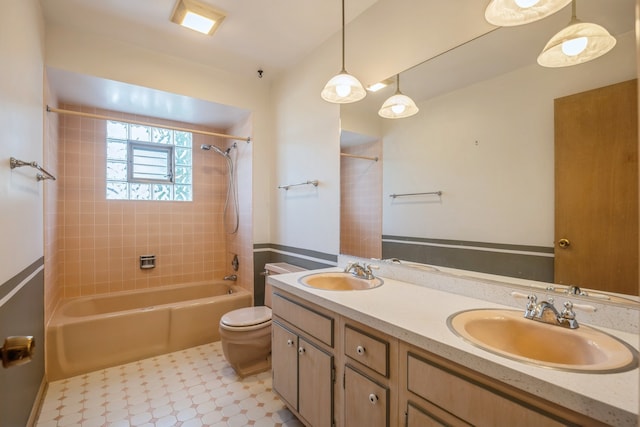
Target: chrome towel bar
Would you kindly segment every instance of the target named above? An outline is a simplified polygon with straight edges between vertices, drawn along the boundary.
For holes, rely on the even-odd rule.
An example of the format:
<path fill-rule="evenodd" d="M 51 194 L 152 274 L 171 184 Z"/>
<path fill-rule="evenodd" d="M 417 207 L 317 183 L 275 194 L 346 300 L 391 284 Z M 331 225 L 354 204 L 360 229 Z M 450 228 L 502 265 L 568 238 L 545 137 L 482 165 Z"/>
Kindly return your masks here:
<path fill-rule="evenodd" d="M 56 180 L 55 176 L 50 173 L 43 168 L 35 161 L 31 162 L 27 162 L 11 157 L 10 160 L 10 168 L 13 169 L 19 167 L 29 166 L 34 168 L 41 172 L 36 174 L 36 179 L 39 181 L 45 180 L 47 179 Z"/>
<path fill-rule="evenodd" d="M 395 194 L 390 194 L 389 197 L 393 198 L 410 196 L 429 195 L 436 195 L 440 196 L 442 195 L 442 191 L 434 191 L 432 192 L 427 192 L 413 193 Z"/>
<path fill-rule="evenodd" d="M 315 187 L 317 187 L 319 183 L 318 180 L 311 180 L 313 181 L 308 181 L 300 183 L 295 184 L 291 184 L 278 186 L 278 190 L 279 189 L 289 190 L 290 187 L 305 185 L 312 185 Z"/>

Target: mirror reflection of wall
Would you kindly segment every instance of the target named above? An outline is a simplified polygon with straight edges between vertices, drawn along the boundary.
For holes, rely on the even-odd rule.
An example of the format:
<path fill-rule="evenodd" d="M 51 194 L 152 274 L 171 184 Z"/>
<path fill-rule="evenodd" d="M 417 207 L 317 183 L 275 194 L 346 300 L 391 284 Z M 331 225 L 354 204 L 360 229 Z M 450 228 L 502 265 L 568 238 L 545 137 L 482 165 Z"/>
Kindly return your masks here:
<path fill-rule="evenodd" d="M 384 120 L 374 117 L 376 105 L 355 105 L 341 107 L 342 129 L 359 130 L 366 109 L 373 122 L 370 134 L 381 136 L 383 147 L 383 258 L 398 258 L 471 270 L 553 282 L 554 224 L 554 99 L 595 88 L 636 78 L 634 30 L 616 34 L 618 42 L 612 51 L 597 60 L 577 66 L 559 69 L 543 68 L 536 64 L 534 54 L 529 62 L 512 69 L 502 69 L 501 63 L 515 46 L 507 43 L 493 50 L 492 57 L 477 55 L 448 62 L 451 75 L 467 69 L 472 75 L 477 64 L 495 63 L 497 74 L 477 67 L 479 77 L 469 79 L 461 86 L 440 91 L 434 86 L 430 95 L 417 99 L 411 81 L 420 81 L 424 86 L 435 85 L 447 71 L 441 64 L 451 52 L 403 73 L 403 91 L 417 102 L 420 113 L 414 117 L 398 120 Z M 442 197 L 390 198 L 391 193 L 431 192 L 437 190 L 443 191 Z M 506 30 L 512 33 L 516 29 L 499 29 L 488 35 L 493 37 Z M 381 103 L 388 94 L 378 97 Z M 376 104 L 375 96 L 367 101 Z"/>
<path fill-rule="evenodd" d="M 382 254 L 382 205 L 381 201 L 382 181 L 382 163 L 381 159 L 382 143 L 379 139 L 343 131 L 341 137 L 341 187 L 340 252 L 364 258 L 380 258 Z"/>

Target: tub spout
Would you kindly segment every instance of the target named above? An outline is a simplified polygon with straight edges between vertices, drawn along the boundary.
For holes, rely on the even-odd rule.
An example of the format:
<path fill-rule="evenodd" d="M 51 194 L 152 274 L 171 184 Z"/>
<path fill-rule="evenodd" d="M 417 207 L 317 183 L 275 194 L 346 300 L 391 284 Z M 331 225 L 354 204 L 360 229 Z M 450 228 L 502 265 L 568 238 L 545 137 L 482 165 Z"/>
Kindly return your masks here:
<path fill-rule="evenodd" d="M 225 275 L 224 280 L 237 281 L 237 275 L 233 274 L 231 275 L 226 276 Z"/>

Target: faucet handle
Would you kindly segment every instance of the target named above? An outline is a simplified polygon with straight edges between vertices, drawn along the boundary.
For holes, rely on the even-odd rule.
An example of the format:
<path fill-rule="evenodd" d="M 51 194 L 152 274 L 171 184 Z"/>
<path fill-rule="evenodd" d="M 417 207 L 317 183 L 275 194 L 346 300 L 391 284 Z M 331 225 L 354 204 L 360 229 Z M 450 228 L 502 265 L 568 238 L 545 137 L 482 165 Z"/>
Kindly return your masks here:
<path fill-rule="evenodd" d="M 527 296 L 528 301 L 525 310 L 524 317 L 530 319 L 534 317 L 536 311 L 537 305 L 537 297 L 535 294 L 531 294 Z"/>
<path fill-rule="evenodd" d="M 564 302 L 564 308 L 561 313 L 562 318 L 569 320 L 575 319 L 575 313 L 573 310 L 573 303 L 569 301 L 565 301 L 567 302 Z"/>
<path fill-rule="evenodd" d="M 559 317 L 558 321 L 562 324 L 568 325 L 569 328 L 574 329 L 579 327 L 577 320 L 575 318 L 576 316 L 573 310 L 573 303 L 567 300 L 564 304 L 564 308 L 561 313 Z"/>

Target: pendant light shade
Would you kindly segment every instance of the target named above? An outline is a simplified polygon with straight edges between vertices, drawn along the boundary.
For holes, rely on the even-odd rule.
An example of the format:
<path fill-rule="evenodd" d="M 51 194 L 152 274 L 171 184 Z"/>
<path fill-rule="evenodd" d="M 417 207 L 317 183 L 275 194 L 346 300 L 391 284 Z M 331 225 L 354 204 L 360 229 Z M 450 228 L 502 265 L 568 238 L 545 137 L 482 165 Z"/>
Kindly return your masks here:
<path fill-rule="evenodd" d="M 418 113 L 419 110 L 414 101 L 409 97 L 400 92 L 399 79 L 399 75 L 396 75 L 397 85 L 396 93 L 387 99 L 383 104 L 378 113 L 382 117 L 392 119 L 404 118 L 412 116 Z"/>
<path fill-rule="evenodd" d="M 541 65 L 547 67 L 563 67 L 577 65 L 597 58 L 609 52 L 616 44 L 616 39 L 603 27 L 597 24 L 580 22 L 576 17 L 575 6 L 575 0 L 573 0 L 573 7 L 572 18 L 570 24 L 552 37 L 538 57 L 537 62 Z"/>
<path fill-rule="evenodd" d="M 332 103 L 339 103 L 339 104 L 356 102 L 362 99 L 366 96 L 366 90 L 357 78 L 347 73 L 345 66 L 345 11 L 344 0 L 342 0 L 342 68 L 339 74 L 331 78 L 325 86 L 321 93 L 321 97 L 325 100 Z"/>
<path fill-rule="evenodd" d="M 485 11 L 485 19 L 490 23 L 497 26 L 515 26 L 530 23 L 544 18 L 555 13 L 563 8 L 571 2 L 571 0 L 491 0 Z"/>
<path fill-rule="evenodd" d="M 350 103 L 358 101 L 362 99 L 366 96 L 366 91 L 358 79 L 348 73 L 343 69 L 340 74 L 338 74 L 330 79 L 321 93 L 322 98 L 328 102 L 337 103 Z"/>

